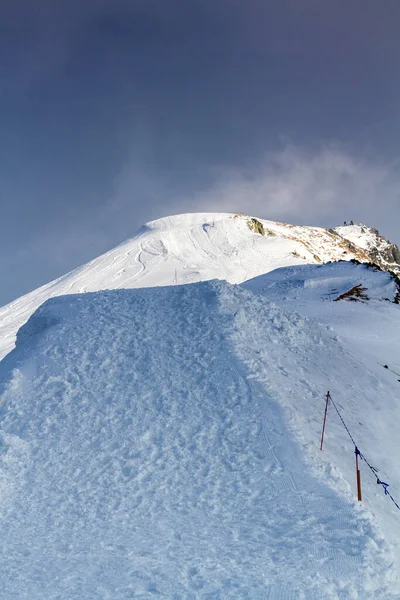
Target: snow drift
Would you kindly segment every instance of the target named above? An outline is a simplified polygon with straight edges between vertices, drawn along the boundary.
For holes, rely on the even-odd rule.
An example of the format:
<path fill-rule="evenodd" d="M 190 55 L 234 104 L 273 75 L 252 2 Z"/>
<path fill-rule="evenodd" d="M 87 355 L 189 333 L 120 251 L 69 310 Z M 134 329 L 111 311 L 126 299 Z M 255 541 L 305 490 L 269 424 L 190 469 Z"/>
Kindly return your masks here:
<path fill-rule="evenodd" d="M 224 282 L 211 282 L 191 285 L 137 290 L 111 291 L 55 298 L 45 303 L 19 332 L 16 349 L 1 362 L 1 548 L 0 592 L 3 598 L 55 599 L 64 600 L 108 598 L 266 598 L 273 599 L 396 598 L 391 551 L 371 514 L 357 507 L 348 485 L 352 462 L 351 451 L 337 424 L 329 423 L 325 461 L 313 470 L 311 458 L 317 447 L 325 386 L 335 377 L 332 393 L 345 398 L 350 420 L 363 392 L 354 390 L 354 359 L 346 353 L 331 328 L 267 303 L 264 296 Z M 377 407 L 372 392 L 364 403 L 363 426 L 355 425 L 361 443 L 369 437 Z M 389 515 L 388 524 L 398 527 L 391 509 L 375 491 L 368 490 L 369 502 Z M 380 384 L 380 402 L 390 420 L 394 408 L 387 399 L 388 389 Z"/>

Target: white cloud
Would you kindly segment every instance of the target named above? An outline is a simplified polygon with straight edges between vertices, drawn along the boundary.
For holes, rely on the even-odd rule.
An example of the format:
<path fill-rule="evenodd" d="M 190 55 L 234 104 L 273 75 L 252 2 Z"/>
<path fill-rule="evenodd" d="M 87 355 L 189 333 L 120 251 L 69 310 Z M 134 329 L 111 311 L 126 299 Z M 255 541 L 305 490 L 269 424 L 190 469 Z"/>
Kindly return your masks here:
<path fill-rule="evenodd" d="M 329 146 L 318 150 L 310 151 L 291 145 L 279 151 L 267 154 L 263 162 L 256 167 L 246 172 L 240 171 L 231 171 L 220 176 L 212 188 L 198 195 L 195 199 L 195 206 L 216 210 L 237 211 L 257 214 L 262 217 L 310 224 L 331 219 L 335 220 L 348 219 L 366 220 L 370 219 L 400 192 L 400 181 L 396 176 L 393 166 L 374 162 L 365 158 L 361 158 L 334 146 Z"/>
<path fill-rule="evenodd" d="M 167 174 L 150 167 L 146 160 L 147 151 L 145 145 L 140 152 L 133 153 L 115 182 L 115 193 L 99 215 L 99 222 L 108 224 L 116 237 L 120 231 L 122 237 L 132 235 L 136 226 L 148 220 L 172 214 L 187 212 L 242 212 L 273 220 L 330 227 L 348 220 L 363 222 L 380 229 L 395 242 L 400 243 L 395 221 L 400 212 L 400 181 L 397 164 L 386 164 L 363 156 L 359 156 L 337 145 L 326 146 L 311 150 L 290 144 L 278 151 L 269 153 L 251 169 L 240 168 L 215 171 L 213 184 L 201 190 L 194 189 L 194 185 L 186 184 L 184 193 L 175 180 L 170 180 Z M 127 230 L 127 222 L 133 225 Z"/>

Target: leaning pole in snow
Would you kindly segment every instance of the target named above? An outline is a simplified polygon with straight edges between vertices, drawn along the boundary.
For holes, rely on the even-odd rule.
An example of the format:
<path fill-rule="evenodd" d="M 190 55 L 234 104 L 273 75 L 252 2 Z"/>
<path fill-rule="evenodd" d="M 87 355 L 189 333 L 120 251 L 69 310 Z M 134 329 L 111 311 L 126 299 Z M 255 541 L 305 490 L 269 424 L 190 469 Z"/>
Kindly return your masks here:
<path fill-rule="evenodd" d="M 321 439 L 320 448 L 321 452 L 323 448 L 324 435 L 326 422 L 328 406 L 330 395 L 329 390 L 326 395 L 326 402 L 324 416 L 322 432 Z"/>

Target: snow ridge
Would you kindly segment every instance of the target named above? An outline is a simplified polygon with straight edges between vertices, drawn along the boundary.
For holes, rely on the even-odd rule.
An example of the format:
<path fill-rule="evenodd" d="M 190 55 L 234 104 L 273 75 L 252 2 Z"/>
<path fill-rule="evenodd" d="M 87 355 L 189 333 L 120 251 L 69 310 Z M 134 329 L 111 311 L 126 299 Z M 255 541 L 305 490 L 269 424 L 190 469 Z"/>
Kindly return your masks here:
<path fill-rule="evenodd" d="M 14 495 L 13 508 L 0 523 L 2 537 L 0 587 L 2 597 L 57 600 L 149 598 L 249 598 L 327 600 L 355 598 L 394 599 L 388 548 L 370 519 L 348 498 L 331 489 L 318 475 L 313 474 L 291 432 L 294 427 L 289 408 L 293 395 L 301 415 L 311 420 L 320 413 L 318 386 L 310 377 L 310 362 L 321 373 L 329 360 L 343 365 L 342 351 L 330 330 L 266 303 L 264 297 L 224 282 L 210 282 L 185 286 L 102 292 L 52 299 L 42 306 L 24 327 L 15 350 L 1 362 L 0 374 L 3 379 L 1 435 L 12 436 L 28 449 L 13 466 L 23 481 Z M 36 457 L 27 466 L 25 454 Z M 3 448 L 3 462 L 10 452 Z"/>

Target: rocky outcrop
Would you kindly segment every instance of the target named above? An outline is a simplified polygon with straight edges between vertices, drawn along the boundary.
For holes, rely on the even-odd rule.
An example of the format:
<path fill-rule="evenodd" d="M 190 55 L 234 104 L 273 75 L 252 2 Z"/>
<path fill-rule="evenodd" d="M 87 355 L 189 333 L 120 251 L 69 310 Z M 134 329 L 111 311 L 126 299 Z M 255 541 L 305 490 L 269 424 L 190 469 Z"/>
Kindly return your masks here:
<path fill-rule="evenodd" d="M 247 221 L 247 224 L 250 230 L 255 232 L 264 236 L 265 232 L 263 224 L 257 219 L 253 217 Z"/>
<path fill-rule="evenodd" d="M 383 270 L 390 271 L 397 275 L 400 275 L 400 248 L 379 234 L 378 230 L 370 227 L 364 224 L 353 224 L 337 227 L 329 231 L 334 232 L 348 242 L 351 248 L 361 248 L 368 257 L 369 262 L 376 264 Z"/>

